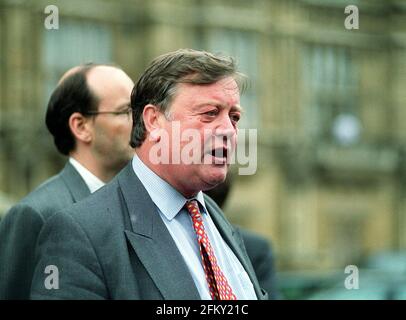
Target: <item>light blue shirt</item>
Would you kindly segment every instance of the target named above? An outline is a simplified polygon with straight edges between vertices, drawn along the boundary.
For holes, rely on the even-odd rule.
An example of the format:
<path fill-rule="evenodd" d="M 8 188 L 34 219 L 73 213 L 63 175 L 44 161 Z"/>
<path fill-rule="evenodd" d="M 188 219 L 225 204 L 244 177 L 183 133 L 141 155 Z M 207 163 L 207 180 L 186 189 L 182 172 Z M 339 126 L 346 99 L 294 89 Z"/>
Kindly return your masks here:
<path fill-rule="evenodd" d="M 135 155 L 132 162 L 133 170 L 144 186 L 157 208 L 157 212 L 165 224 L 184 260 L 190 272 L 201 298 L 205 300 L 211 300 L 211 298 L 202 263 L 196 234 L 193 227 L 191 217 L 184 205 L 188 200 L 168 183 L 157 175 L 142 162 L 136 154 Z M 226 243 L 222 238 L 206 209 L 204 201 L 203 193 L 200 191 L 195 198 L 199 203 L 205 229 L 220 267 L 227 279 L 237 299 L 244 300 L 249 299 L 256 300 L 257 298 L 252 284 L 248 275 L 238 259 Z"/>

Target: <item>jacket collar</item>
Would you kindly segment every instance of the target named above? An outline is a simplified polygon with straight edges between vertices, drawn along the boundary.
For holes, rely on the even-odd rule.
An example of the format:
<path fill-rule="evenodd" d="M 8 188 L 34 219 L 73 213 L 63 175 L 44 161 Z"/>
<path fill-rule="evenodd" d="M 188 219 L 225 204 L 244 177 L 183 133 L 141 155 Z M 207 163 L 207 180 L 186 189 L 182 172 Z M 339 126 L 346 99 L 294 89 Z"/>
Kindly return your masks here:
<path fill-rule="evenodd" d="M 133 170 L 130 162 L 117 178 L 128 212 L 130 220 L 125 232 L 127 238 L 142 263 L 165 299 L 180 300 L 199 300 L 200 296 L 184 260 L 164 223 L 161 219 L 152 200 Z M 245 252 L 244 246 L 240 236 L 225 218 L 218 207 L 212 199 L 205 195 L 205 202 L 207 210 L 223 238 L 237 257 L 250 277 L 259 300 L 264 297 L 251 264 Z"/>
<path fill-rule="evenodd" d="M 259 284 L 254 270 L 248 256 L 241 236 L 237 230 L 228 222 L 222 213 L 220 208 L 218 206 L 209 196 L 205 195 L 206 206 L 209 212 L 221 235 L 238 259 L 244 268 L 248 275 L 254 287 L 254 289 L 257 295 L 258 299 L 267 299 L 267 297 L 262 291 Z"/>
<path fill-rule="evenodd" d="M 68 161 L 63 169 L 60 173 L 60 175 L 66 185 L 72 196 L 75 203 L 85 198 L 91 194 L 85 182 L 80 175 L 72 165 Z"/>
<path fill-rule="evenodd" d="M 139 179 L 134 173 L 130 162 L 118 177 L 118 182 L 128 210 L 130 221 L 130 227 L 125 230 L 126 237 L 162 295 L 164 299 L 201 299 L 193 280 L 181 255 L 177 248 L 175 243 L 163 222 L 157 212 L 156 207 Z"/>

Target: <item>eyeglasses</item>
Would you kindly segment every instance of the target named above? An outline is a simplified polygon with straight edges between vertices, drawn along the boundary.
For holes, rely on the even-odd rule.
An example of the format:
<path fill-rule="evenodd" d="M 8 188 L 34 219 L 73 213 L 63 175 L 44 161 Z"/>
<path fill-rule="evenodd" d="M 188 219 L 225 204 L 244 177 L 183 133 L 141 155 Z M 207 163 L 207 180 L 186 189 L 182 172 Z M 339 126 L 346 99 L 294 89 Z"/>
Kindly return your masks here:
<path fill-rule="evenodd" d="M 126 114 L 128 116 L 132 113 L 132 109 L 130 108 L 127 109 L 122 111 L 91 111 L 83 112 L 84 115 L 94 115 L 107 114 L 118 115 L 122 115 Z"/>

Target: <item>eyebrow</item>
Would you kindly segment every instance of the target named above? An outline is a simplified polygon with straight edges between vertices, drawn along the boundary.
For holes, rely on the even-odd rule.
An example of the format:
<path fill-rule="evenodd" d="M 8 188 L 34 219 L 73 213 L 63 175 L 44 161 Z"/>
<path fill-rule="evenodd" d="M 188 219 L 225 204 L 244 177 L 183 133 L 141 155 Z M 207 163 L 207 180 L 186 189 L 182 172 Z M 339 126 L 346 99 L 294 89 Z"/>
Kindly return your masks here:
<path fill-rule="evenodd" d="M 240 105 L 235 105 L 231 107 L 235 109 L 235 111 L 237 111 L 241 113 L 245 112 L 244 111 L 243 107 Z"/>

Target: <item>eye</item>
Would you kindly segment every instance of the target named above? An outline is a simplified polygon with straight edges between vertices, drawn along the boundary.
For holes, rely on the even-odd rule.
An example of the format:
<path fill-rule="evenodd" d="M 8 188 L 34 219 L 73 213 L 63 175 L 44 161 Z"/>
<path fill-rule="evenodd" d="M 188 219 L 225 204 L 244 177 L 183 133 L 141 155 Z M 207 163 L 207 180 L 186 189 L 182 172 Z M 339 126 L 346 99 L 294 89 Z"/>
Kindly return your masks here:
<path fill-rule="evenodd" d="M 231 120 L 236 123 L 239 121 L 241 116 L 239 115 L 241 114 L 236 113 L 235 114 L 231 114 L 230 117 Z"/>
<path fill-rule="evenodd" d="M 210 116 L 208 117 L 213 117 L 217 115 L 218 115 L 218 109 L 214 109 L 212 110 L 211 110 L 207 112 L 205 112 L 205 115 Z"/>

